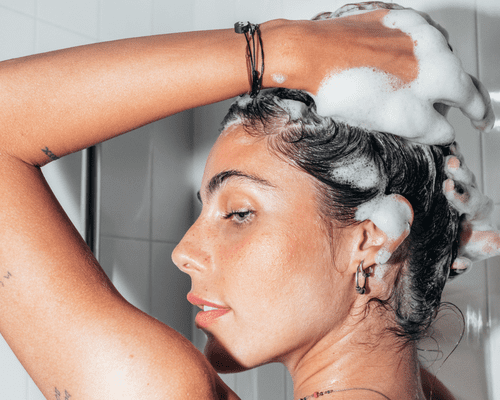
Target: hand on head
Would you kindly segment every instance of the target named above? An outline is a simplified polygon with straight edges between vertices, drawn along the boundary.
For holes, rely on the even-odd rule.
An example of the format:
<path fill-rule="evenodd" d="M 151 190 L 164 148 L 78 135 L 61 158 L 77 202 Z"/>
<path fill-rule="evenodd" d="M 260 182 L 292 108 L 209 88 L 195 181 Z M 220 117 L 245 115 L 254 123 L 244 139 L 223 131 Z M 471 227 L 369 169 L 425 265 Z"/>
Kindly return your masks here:
<path fill-rule="evenodd" d="M 332 117 L 372 130 L 388 132 L 425 144 L 447 144 L 453 142 L 455 135 L 453 128 L 445 118 L 449 107 L 457 107 L 470 119 L 474 127 L 483 131 L 489 131 L 495 122 L 488 92 L 479 81 L 465 72 L 459 60 L 452 52 L 447 40 L 447 32 L 426 14 L 396 5 L 376 2 L 345 6 L 334 13 L 324 13 L 315 18 L 324 25 L 328 19 L 342 25 L 347 37 L 351 31 L 367 44 L 365 53 L 357 45 L 355 54 L 346 54 L 349 65 L 342 69 L 328 70 L 323 66 L 319 69 L 325 72 L 322 81 L 313 92 L 319 114 Z M 354 40 L 342 36 L 342 40 Z M 389 48 L 395 49 L 391 54 Z"/>
<path fill-rule="evenodd" d="M 445 171 L 448 177 L 444 184 L 444 191 L 448 200 L 462 216 L 459 254 L 452 267 L 454 275 L 463 273 L 470 266 L 473 261 L 480 261 L 500 254 L 500 233 L 491 221 L 491 216 L 493 209 L 493 202 L 478 189 L 474 174 L 467 167 L 456 143 L 450 147 L 452 154 L 446 158 Z"/>

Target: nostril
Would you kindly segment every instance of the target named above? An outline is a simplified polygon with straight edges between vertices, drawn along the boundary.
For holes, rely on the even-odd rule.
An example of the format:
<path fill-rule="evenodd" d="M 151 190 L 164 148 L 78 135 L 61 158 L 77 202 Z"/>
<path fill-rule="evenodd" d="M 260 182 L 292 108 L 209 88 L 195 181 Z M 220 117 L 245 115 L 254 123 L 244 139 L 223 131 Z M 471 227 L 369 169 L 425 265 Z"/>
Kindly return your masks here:
<path fill-rule="evenodd" d="M 181 243 L 173 250 L 172 255 L 172 261 L 181 271 L 189 274 L 191 272 L 204 270 L 207 262 L 211 258 L 208 256 L 198 248 L 191 246 L 187 243 Z"/>
<path fill-rule="evenodd" d="M 188 273 L 204 270 L 210 263 L 211 259 L 209 247 L 208 247 L 206 242 L 201 240 L 203 229 L 202 230 L 199 222 L 198 222 L 191 227 L 174 249 L 172 253 L 172 260 L 177 267 L 183 272 Z"/>
<path fill-rule="evenodd" d="M 174 249 L 172 252 L 171 257 L 173 263 L 180 269 L 185 265 L 189 263 L 184 259 L 183 253 L 180 248 L 180 244 L 178 244 Z"/>

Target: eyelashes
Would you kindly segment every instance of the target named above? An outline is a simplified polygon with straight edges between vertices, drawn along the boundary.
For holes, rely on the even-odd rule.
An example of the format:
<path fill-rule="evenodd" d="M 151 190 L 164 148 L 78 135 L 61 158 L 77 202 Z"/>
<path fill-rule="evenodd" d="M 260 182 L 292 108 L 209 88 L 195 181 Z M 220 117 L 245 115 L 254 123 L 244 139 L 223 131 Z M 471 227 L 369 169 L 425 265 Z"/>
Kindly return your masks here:
<path fill-rule="evenodd" d="M 254 211 L 247 209 L 241 209 L 239 210 L 233 210 L 228 213 L 224 215 L 224 219 L 233 221 L 236 224 L 240 226 L 249 223 L 253 220 L 255 213 Z"/>

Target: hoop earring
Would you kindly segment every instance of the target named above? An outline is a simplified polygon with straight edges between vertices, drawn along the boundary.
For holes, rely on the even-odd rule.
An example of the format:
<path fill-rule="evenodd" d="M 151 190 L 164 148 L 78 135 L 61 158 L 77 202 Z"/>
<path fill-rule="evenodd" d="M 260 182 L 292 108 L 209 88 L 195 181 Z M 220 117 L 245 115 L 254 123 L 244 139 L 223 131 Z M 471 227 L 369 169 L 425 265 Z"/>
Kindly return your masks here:
<path fill-rule="evenodd" d="M 370 273 L 366 272 L 362 269 L 364 261 L 361 261 L 357 268 L 355 279 L 356 284 L 356 288 L 355 288 L 357 293 L 362 295 L 366 293 L 366 289 L 365 288 L 366 284 L 366 280 L 370 275 Z M 365 279 L 364 280 L 363 287 L 359 287 L 359 275 L 360 271 L 361 273 Z"/>

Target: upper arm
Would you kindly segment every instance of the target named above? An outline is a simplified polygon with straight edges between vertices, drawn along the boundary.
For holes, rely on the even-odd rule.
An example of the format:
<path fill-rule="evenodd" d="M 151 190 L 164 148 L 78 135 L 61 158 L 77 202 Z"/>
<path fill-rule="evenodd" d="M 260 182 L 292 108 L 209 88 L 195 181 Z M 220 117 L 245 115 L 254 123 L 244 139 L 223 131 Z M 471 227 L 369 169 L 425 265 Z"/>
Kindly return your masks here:
<path fill-rule="evenodd" d="M 201 399 L 222 398 L 224 393 L 233 398 L 204 356 L 188 341 L 177 332 L 133 307 L 123 299 L 110 282 L 52 194 L 39 169 L 0 152 L 0 277 L 0 315 L 0 331 L 24 366 L 48 399 L 55 399 L 58 391 L 63 399 L 65 391 L 74 399 L 154 399 L 197 398 Z"/>

